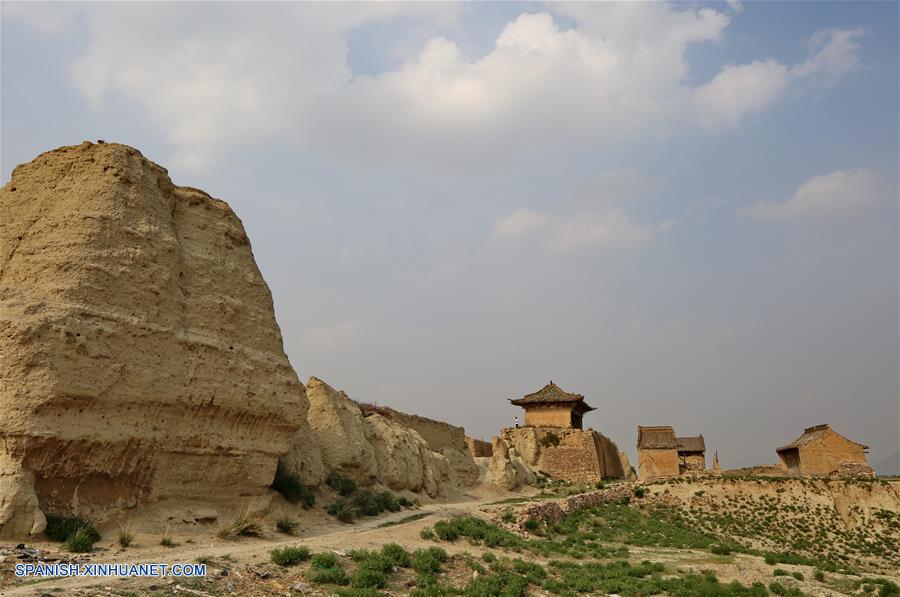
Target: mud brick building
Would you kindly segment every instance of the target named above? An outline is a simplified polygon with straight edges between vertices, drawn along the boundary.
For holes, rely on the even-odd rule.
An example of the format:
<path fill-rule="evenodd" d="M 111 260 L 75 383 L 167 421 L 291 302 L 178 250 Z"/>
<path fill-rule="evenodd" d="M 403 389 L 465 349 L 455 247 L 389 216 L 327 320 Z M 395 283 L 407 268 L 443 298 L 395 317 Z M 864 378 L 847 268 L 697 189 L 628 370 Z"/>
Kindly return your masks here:
<path fill-rule="evenodd" d="M 782 467 L 790 476 L 871 476 L 873 473 L 867 462 L 868 446 L 855 442 L 837 433 L 827 423 L 806 428 L 802 435 L 792 442 L 777 449 L 776 452 L 781 460 Z"/>

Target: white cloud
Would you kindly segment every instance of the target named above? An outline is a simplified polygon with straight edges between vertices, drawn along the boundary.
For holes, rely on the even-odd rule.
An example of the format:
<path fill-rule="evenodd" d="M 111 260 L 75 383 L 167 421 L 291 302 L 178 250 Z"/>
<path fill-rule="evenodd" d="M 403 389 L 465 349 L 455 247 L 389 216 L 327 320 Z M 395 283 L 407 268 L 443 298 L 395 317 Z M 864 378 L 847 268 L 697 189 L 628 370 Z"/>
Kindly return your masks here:
<path fill-rule="evenodd" d="M 544 223 L 546 219 L 544 215 L 531 209 L 524 208 L 519 209 L 504 217 L 500 218 L 495 222 L 494 231 L 495 236 L 501 238 L 514 238 L 529 234 L 540 228 Z"/>
<path fill-rule="evenodd" d="M 302 338 L 304 343 L 312 347 L 323 349 L 333 349 L 344 348 L 357 345 L 360 341 L 362 336 L 362 326 L 358 322 L 352 321 L 348 321 L 331 327 L 327 327 L 311 330 L 305 333 Z"/>
<path fill-rule="evenodd" d="M 817 31 L 810 39 L 810 57 L 806 62 L 796 65 L 793 69 L 794 74 L 799 77 L 803 77 L 811 75 L 823 75 L 829 84 L 833 84 L 843 76 L 859 68 L 859 56 L 860 44 L 859 39 L 865 34 L 861 28 L 848 30 L 830 29 Z"/>
<path fill-rule="evenodd" d="M 664 222 L 654 228 L 633 222 L 625 212 L 619 209 L 609 209 L 585 211 L 572 214 L 546 214 L 527 209 L 520 209 L 496 221 L 494 233 L 497 238 L 510 239 L 541 233 L 542 244 L 548 251 L 565 253 L 588 250 L 611 251 L 628 251 L 642 249 L 651 243 L 654 238 L 668 230 L 675 224 L 674 219 Z"/>
<path fill-rule="evenodd" d="M 557 226 L 550 241 L 550 247 L 555 250 L 565 252 L 589 249 L 622 250 L 634 250 L 646 247 L 656 235 L 656 231 L 647 226 L 636 224 L 621 210 L 612 210 L 584 213 L 563 220 Z"/>
<path fill-rule="evenodd" d="M 736 13 L 740 13 L 743 12 L 743 6 L 741 0 L 727 0 L 727 4 L 732 11 Z"/>
<path fill-rule="evenodd" d="M 762 202 L 740 210 L 738 214 L 759 219 L 784 221 L 829 218 L 835 218 L 852 214 L 861 210 L 875 202 L 877 187 L 875 175 L 868 168 L 852 171 L 837 171 L 827 174 L 813 177 L 799 186 L 789 200 L 782 202 Z"/>
<path fill-rule="evenodd" d="M 694 90 L 694 100 L 697 110 L 697 116 L 702 126 L 709 131 L 724 127 L 735 127 L 748 115 L 763 111 L 777 101 L 783 94 L 789 82 L 789 68 L 771 59 L 764 61 L 755 61 L 747 65 L 735 66 L 727 66 L 708 83 Z"/>
<path fill-rule="evenodd" d="M 718 10 L 659 3 L 553 3 L 547 9 L 575 24 L 565 29 L 551 13 L 522 14 L 502 28 L 491 51 L 474 59 L 447 37 L 435 37 L 398 67 L 373 77 L 351 72 L 346 39 L 361 25 L 395 19 L 450 22 L 460 6 L 431 3 L 312 4 L 100 3 L 79 5 L 79 21 L 88 27 L 86 50 L 71 66 L 72 79 L 87 99 L 100 110 L 113 94 L 136 104 L 166 133 L 178 166 L 203 168 L 225 151 L 272 140 L 295 143 L 351 161 L 417 160 L 442 168 L 482 166 L 530 152 L 563 145 L 606 147 L 699 125 L 709 132 L 736 127 L 747 117 L 767 109 L 784 96 L 793 78 L 822 73 L 834 79 L 856 66 L 860 31 L 827 30 L 813 36 L 810 60 L 791 69 L 772 58 L 727 66 L 706 84 L 692 87 L 687 52 L 692 45 L 720 41 L 731 18 Z M 39 27 L 41 19 L 21 17 Z"/>

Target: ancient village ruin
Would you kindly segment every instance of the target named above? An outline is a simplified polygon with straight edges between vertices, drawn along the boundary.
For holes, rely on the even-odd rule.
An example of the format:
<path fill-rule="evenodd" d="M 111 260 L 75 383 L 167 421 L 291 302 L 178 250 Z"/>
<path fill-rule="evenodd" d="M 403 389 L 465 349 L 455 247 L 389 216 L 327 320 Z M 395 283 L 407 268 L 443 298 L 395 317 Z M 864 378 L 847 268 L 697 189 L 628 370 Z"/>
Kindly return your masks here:
<path fill-rule="evenodd" d="M 703 436 L 677 437 L 672 426 L 638 426 L 638 435 L 637 442 L 639 475 L 641 479 L 649 479 L 701 473 L 706 472 L 705 443 Z"/>
<path fill-rule="evenodd" d="M 510 401 L 514 406 L 520 406 L 525 410 L 524 427 L 506 428 L 494 440 L 493 453 L 489 477 L 502 487 L 513 487 L 534 482 L 534 473 L 543 474 L 550 478 L 576 483 L 593 484 L 605 479 L 626 477 L 626 471 L 631 472 L 626 459 L 612 440 L 592 429 L 583 430 L 583 415 L 595 409 L 586 403 L 583 395 L 566 392 L 551 381 L 538 391 Z"/>
<path fill-rule="evenodd" d="M 866 455 L 868 446 L 855 442 L 837 433 L 827 423 L 805 428 L 802 435 L 792 442 L 776 450 L 784 470 L 789 476 L 874 476 L 874 471 L 869 467 Z"/>

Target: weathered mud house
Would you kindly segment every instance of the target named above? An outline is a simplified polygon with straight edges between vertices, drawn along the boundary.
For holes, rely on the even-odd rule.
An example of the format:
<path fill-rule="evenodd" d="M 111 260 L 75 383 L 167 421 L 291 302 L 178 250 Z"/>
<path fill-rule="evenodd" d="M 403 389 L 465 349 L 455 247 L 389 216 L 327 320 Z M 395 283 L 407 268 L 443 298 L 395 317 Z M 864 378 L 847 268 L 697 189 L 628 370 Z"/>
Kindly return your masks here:
<path fill-rule="evenodd" d="M 705 451 L 705 441 L 702 435 L 696 436 L 677 437 L 672 426 L 638 426 L 638 436 L 637 443 L 639 476 L 643 479 L 670 477 L 693 473 L 701 473 L 706 470 Z"/>
<path fill-rule="evenodd" d="M 870 476 L 874 474 L 867 461 L 868 446 L 853 441 L 837 433 L 827 423 L 806 428 L 801 436 L 787 445 L 777 448 L 776 452 L 781 460 L 782 467 L 790 476 Z"/>

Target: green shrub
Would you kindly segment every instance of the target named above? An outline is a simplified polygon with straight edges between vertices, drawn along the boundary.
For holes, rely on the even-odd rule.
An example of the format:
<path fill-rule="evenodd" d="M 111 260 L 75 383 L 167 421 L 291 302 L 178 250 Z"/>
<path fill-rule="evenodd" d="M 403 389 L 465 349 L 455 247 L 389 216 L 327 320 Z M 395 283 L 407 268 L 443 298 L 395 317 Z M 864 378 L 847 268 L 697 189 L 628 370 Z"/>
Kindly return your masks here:
<path fill-rule="evenodd" d="M 420 574 L 432 574 L 440 570 L 440 564 L 446 561 L 448 558 L 446 551 L 438 547 L 428 547 L 430 548 L 417 550 L 412 554 L 412 566 L 415 571 Z"/>
<path fill-rule="evenodd" d="M 276 521 L 276 527 L 278 531 L 287 534 L 294 535 L 299 525 L 298 521 L 284 512 Z"/>
<path fill-rule="evenodd" d="M 401 503 L 413 503 L 408 500 L 402 500 L 395 495 L 388 491 L 374 492 L 368 490 L 356 489 L 351 493 L 340 498 L 328 507 L 327 511 L 343 522 L 349 523 L 361 516 L 376 516 L 385 511 L 396 512 L 402 509 Z"/>
<path fill-rule="evenodd" d="M 340 567 L 340 562 L 337 556 L 331 553 L 324 552 L 322 553 L 318 553 L 312 556 L 311 563 L 312 567 L 318 569 L 326 569 Z"/>
<path fill-rule="evenodd" d="M 503 511 L 501 516 L 501 520 L 506 523 L 514 523 L 516 519 L 516 516 L 512 509 L 508 508 Z"/>
<path fill-rule="evenodd" d="M 773 594 L 784 597 L 803 597 L 804 593 L 795 587 L 787 587 L 778 582 L 774 582 L 769 585 L 769 589 Z"/>
<path fill-rule="evenodd" d="M 345 478 L 333 472 L 326 478 L 326 484 L 339 493 L 339 495 L 346 497 L 356 492 L 358 488 L 356 482 L 351 479 Z"/>
<path fill-rule="evenodd" d="M 560 439 L 558 435 L 551 431 L 546 433 L 540 438 L 539 443 L 541 446 L 545 448 L 558 446 L 560 443 Z"/>
<path fill-rule="evenodd" d="M 732 553 L 732 549 L 726 545 L 716 544 L 712 544 L 709 548 L 710 552 L 716 555 L 729 555 Z"/>
<path fill-rule="evenodd" d="M 643 497 L 646 493 L 646 489 L 645 488 L 640 486 L 636 486 L 633 491 L 634 496 L 638 498 L 639 498 Z"/>
<path fill-rule="evenodd" d="M 60 517 L 52 515 L 46 515 L 47 525 L 44 532 L 47 538 L 53 541 L 63 542 L 76 533 L 80 529 L 85 528 L 90 535 L 95 543 L 100 540 L 101 537 L 98 531 L 88 522 L 77 517 Z"/>
<path fill-rule="evenodd" d="M 430 527 L 425 527 L 421 529 L 419 535 L 424 540 L 433 540 L 435 536 L 434 530 Z"/>
<path fill-rule="evenodd" d="M 346 585 L 349 581 L 347 574 L 343 567 L 334 567 L 336 568 L 314 569 L 309 577 L 311 582 L 322 584 Z"/>
<path fill-rule="evenodd" d="M 335 590 L 333 594 L 337 597 L 381 597 L 386 594 L 373 588 L 358 588 L 352 587 L 350 588 L 340 588 Z"/>
<path fill-rule="evenodd" d="M 530 532 L 532 532 L 538 529 L 540 525 L 540 521 L 534 518 L 530 518 L 524 522 L 524 528 Z"/>
<path fill-rule="evenodd" d="M 275 490 L 279 493 L 290 503 L 300 503 L 305 508 L 309 508 L 313 506 L 315 502 L 315 496 L 309 488 L 301 484 L 299 478 L 295 475 L 287 472 L 279 461 L 271 488 Z"/>
<path fill-rule="evenodd" d="M 270 552 L 270 558 L 272 562 L 281 566 L 291 566 L 303 561 L 310 559 L 310 550 L 305 546 L 294 547 L 288 546 L 281 548 L 276 548 Z"/>
<path fill-rule="evenodd" d="M 352 576 L 349 581 L 351 586 L 357 588 L 381 588 L 385 586 L 386 582 L 386 574 L 382 570 L 372 567 L 368 567 L 360 566 Z"/>
<path fill-rule="evenodd" d="M 392 565 L 400 567 L 411 567 L 411 556 L 403 547 L 395 543 L 388 543 L 382 547 L 381 553 Z"/>
<path fill-rule="evenodd" d="M 78 529 L 66 539 L 65 543 L 66 547 L 70 552 L 79 553 L 86 553 L 92 551 L 94 543 L 99 539 L 99 535 L 93 527 L 85 526 Z"/>
<path fill-rule="evenodd" d="M 785 570 L 780 568 L 776 568 L 773 572 L 773 576 L 789 576 L 790 574 L 789 572 Z"/>

